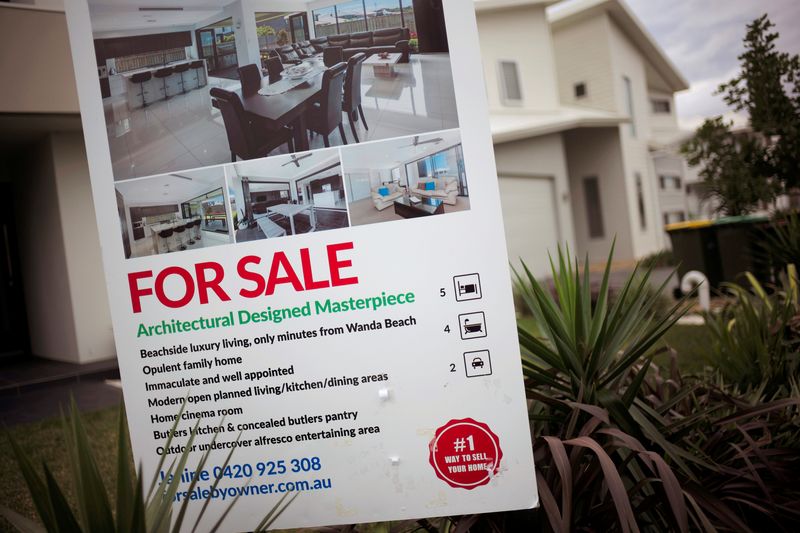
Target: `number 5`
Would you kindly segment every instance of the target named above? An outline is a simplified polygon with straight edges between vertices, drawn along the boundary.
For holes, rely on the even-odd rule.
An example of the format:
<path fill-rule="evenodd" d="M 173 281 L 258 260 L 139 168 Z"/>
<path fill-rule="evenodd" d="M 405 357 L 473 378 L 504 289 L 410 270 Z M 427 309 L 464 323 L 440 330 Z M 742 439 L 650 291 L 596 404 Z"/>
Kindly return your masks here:
<path fill-rule="evenodd" d="M 440 288 L 440 297 L 444 297 L 446 296 L 446 292 L 445 288 Z"/>

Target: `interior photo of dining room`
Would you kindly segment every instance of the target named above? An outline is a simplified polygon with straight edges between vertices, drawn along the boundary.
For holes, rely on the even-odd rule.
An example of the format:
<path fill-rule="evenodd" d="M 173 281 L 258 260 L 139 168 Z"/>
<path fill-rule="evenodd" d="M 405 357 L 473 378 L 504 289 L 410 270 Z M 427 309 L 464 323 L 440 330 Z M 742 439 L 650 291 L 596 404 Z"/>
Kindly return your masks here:
<path fill-rule="evenodd" d="M 102 100 L 115 181 L 244 160 L 458 127 L 458 122 L 447 36 L 441 0 L 187 0 L 144 4 L 139 0 L 88 0 Z"/>
<path fill-rule="evenodd" d="M 130 180 L 115 183 L 118 213 L 125 257 L 132 258 L 171 253 L 228 244 L 233 242 L 226 200 L 224 167 L 216 167 Z"/>
<path fill-rule="evenodd" d="M 225 165 L 230 192 L 236 242 L 244 242 L 282 237 L 349 227 L 346 199 L 338 150 L 330 149 L 274 157 Z"/>
<path fill-rule="evenodd" d="M 445 214 L 470 210 L 469 190 L 459 129 L 428 134 L 393 139 L 371 144 L 351 147 L 342 150 L 342 165 L 351 223 L 353 226 Z"/>

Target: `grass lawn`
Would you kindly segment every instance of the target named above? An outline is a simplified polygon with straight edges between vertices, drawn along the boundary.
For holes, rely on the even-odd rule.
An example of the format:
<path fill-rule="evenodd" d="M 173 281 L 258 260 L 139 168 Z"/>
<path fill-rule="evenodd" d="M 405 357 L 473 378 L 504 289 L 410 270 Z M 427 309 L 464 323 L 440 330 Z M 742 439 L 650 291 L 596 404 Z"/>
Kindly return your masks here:
<path fill-rule="evenodd" d="M 28 453 L 34 464 L 47 463 L 63 490 L 71 497 L 73 493 L 69 480 L 69 462 L 64 450 L 64 440 L 59 417 L 39 422 L 17 425 L 0 432 L 0 471 L 4 473 L 0 478 L 0 504 L 38 521 L 37 515 L 23 478 L 20 474 L 5 431 L 12 435 Z M 117 430 L 119 408 L 115 407 L 107 409 L 83 414 L 83 419 L 90 441 L 93 445 L 100 472 L 104 478 L 111 497 L 115 498 Z M 0 531 L 13 531 L 5 520 L 0 517 Z"/>

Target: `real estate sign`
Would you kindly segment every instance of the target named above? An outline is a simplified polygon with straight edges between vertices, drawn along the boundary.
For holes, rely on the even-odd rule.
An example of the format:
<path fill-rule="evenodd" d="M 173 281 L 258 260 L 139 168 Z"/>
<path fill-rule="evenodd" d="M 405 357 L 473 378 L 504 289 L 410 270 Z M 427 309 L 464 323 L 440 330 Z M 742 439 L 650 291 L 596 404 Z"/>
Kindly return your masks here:
<path fill-rule="evenodd" d="M 284 494 L 299 494 L 274 525 L 283 528 L 422 518 L 529 508 L 538 503 L 511 288 L 473 9 L 465 1 L 415 2 L 346 3 L 255 0 L 184 2 L 182 8 L 141 8 L 112 0 L 66 1 L 92 185 L 133 450 L 146 478 L 156 475 L 161 455 L 170 463 L 188 449 L 191 455 L 173 503 L 189 502 L 189 522 L 210 498 L 209 525 L 238 497 L 222 528 L 232 531 L 251 530 Z M 197 469 L 199 458 L 210 450 L 209 461 Z"/>

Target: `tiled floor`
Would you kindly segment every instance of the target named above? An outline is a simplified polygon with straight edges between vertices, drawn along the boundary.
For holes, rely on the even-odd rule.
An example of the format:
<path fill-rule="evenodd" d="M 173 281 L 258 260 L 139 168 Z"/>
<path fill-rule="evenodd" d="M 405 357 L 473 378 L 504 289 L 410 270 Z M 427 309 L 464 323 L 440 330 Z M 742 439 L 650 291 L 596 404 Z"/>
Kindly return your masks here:
<path fill-rule="evenodd" d="M 155 103 L 146 108 L 129 111 L 125 99 L 106 99 L 105 112 L 115 180 L 147 176 L 230 162 L 230 153 L 223 122 L 219 111 L 211 107 L 210 88 L 216 86 L 231 90 L 239 88 L 239 83 L 233 80 L 211 78 L 208 86 Z M 363 104 L 369 131 L 359 121 L 357 132 L 362 142 L 454 128 L 458 123 L 450 61 L 447 54 L 413 55 L 411 63 L 397 66 L 398 76 L 392 79 L 376 78 L 368 65 L 362 69 L 362 86 Z M 311 148 L 320 148 L 324 145 L 321 135 L 311 138 Z M 345 130 L 349 143 L 354 141 L 345 118 Z M 337 131 L 331 137 L 332 144 L 342 144 Z M 287 151 L 283 147 L 270 155 L 275 155 Z"/>
<path fill-rule="evenodd" d="M 394 208 L 390 206 L 380 211 L 375 206 L 371 198 L 368 198 L 351 203 L 349 207 L 351 224 L 352 226 L 386 222 L 404 219 L 395 213 Z M 456 198 L 456 205 L 445 204 L 444 209 L 446 214 L 470 209 L 470 198 L 461 196 Z"/>

